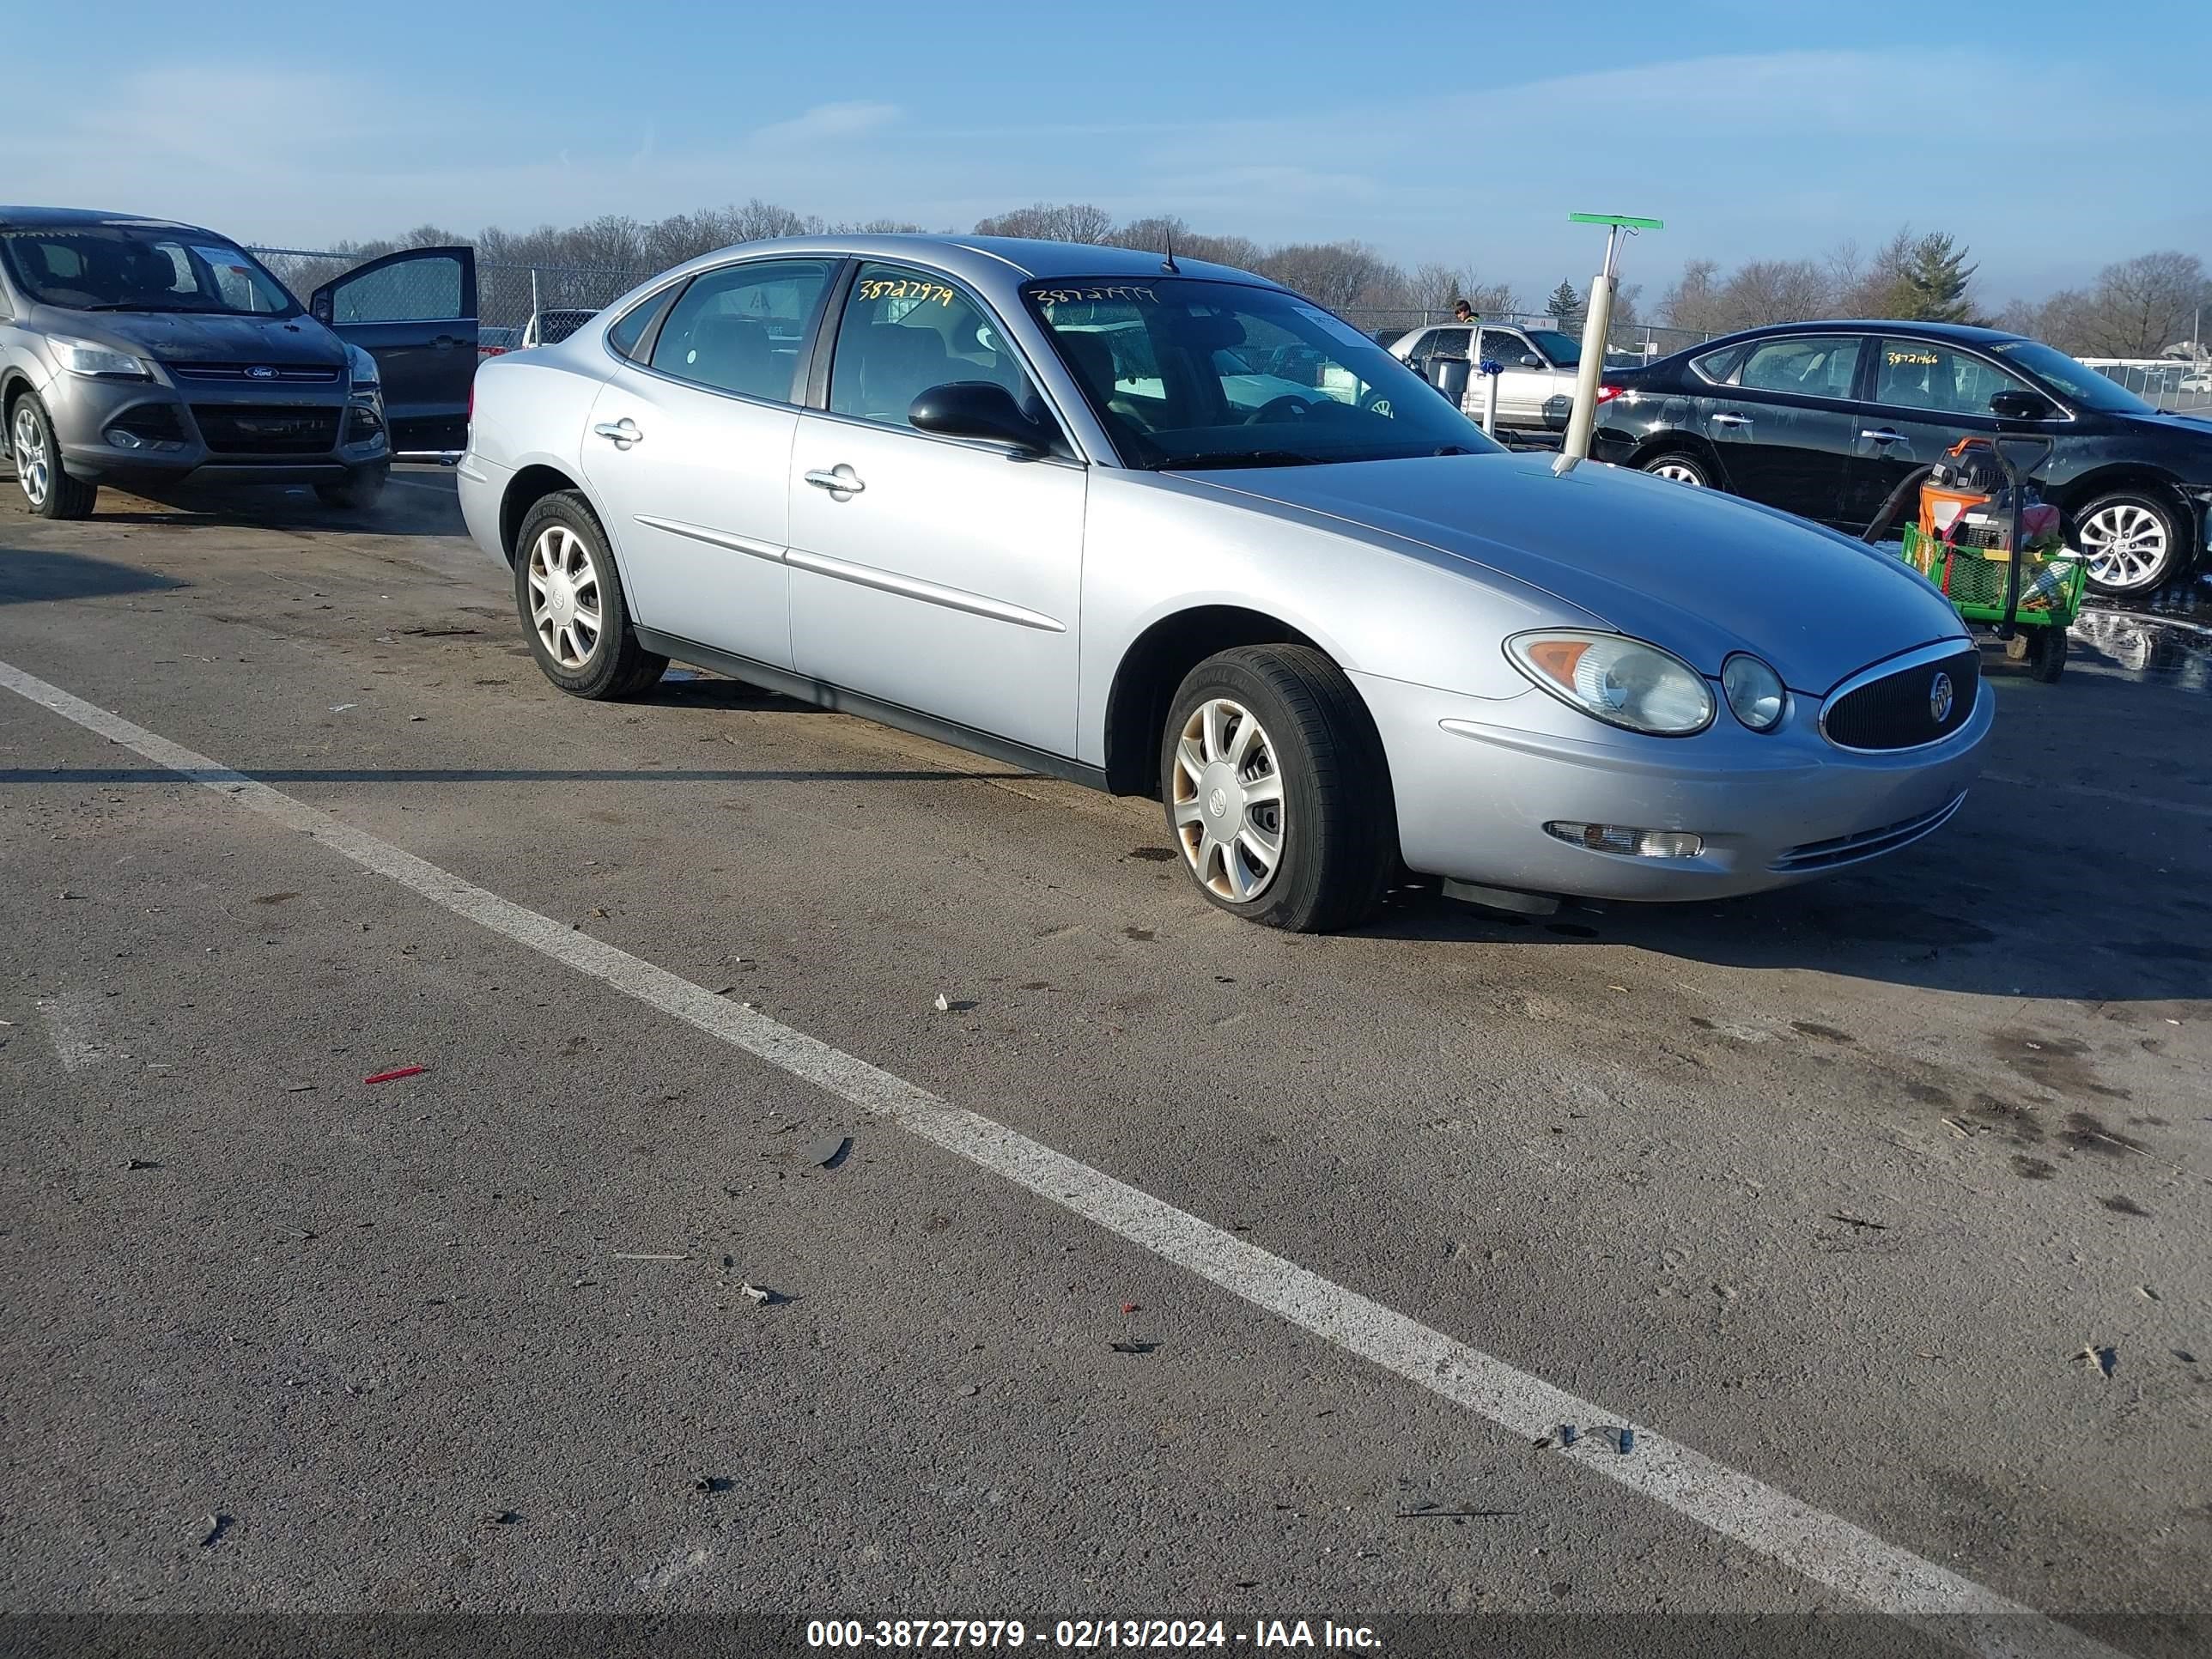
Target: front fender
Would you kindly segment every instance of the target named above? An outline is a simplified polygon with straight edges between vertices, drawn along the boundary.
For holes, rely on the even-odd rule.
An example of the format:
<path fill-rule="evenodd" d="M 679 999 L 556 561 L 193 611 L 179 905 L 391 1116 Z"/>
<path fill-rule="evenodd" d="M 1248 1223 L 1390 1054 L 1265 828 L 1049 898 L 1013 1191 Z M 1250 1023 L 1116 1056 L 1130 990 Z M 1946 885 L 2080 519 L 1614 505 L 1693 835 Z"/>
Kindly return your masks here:
<path fill-rule="evenodd" d="M 1347 534 L 1342 520 L 1223 492 L 1190 477 L 1095 468 L 1086 508 L 1078 757 L 1103 766 L 1115 678 L 1132 647 L 1158 623 L 1180 612 L 1218 605 L 1260 613 L 1305 636 L 1344 669 L 1495 700 L 1516 696 L 1529 688 L 1499 648 L 1505 635 L 1528 627 L 1605 624 L 1547 592 L 1382 532 Z"/>

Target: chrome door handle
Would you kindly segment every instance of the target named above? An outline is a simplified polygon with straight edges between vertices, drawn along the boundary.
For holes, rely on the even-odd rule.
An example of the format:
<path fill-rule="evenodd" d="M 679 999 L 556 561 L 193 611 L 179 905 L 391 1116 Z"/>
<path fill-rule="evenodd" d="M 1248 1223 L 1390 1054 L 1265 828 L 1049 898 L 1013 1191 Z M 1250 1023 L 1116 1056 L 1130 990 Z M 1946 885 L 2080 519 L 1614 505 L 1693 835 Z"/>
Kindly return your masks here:
<path fill-rule="evenodd" d="M 1862 429 L 1858 435 L 1862 439 L 1881 444 L 1887 444 L 1905 441 L 1905 435 L 1892 429 Z"/>
<path fill-rule="evenodd" d="M 593 428 L 595 434 L 614 442 L 618 448 L 625 449 L 641 441 L 642 434 L 633 420 L 626 416 L 618 422 L 598 423 Z"/>
<path fill-rule="evenodd" d="M 860 494 L 866 488 L 848 464 L 841 464 L 834 469 L 810 471 L 804 475 L 805 482 L 811 485 L 828 490 L 838 496 Z"/>
<path fill-rule="evenodd" d="M 1711 418 L 1712 424 L 1732 427 L 1753 425 L 1753 418 L 1733 412 L 1723 412 L 1713 415 Z"/>

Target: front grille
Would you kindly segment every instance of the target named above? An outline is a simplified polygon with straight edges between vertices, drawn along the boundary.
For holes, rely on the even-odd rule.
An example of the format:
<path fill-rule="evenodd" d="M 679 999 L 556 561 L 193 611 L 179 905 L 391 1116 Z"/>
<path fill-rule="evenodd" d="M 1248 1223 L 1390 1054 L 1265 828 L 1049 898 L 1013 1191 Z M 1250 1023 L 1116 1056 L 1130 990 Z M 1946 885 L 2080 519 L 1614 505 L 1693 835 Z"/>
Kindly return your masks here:
<path fill-rule="evenodd" d="M 1770 867 L 1777 872 L 1803 872 L 1829 869 L 1896 850 L 1934 831 L 1954 815 L 1966 797 L 1963 792 L 1934 811 L 1879 829 L 1794 847 L 1775 860 Z"/>
<path fill-rule="evenodd" d="M 1979 654 L 1971 644 L 1949 657 L 1903 669 L 1860 686 L 1826 704 L 1820 725 L 1828 739 L 1842 747 L 1867 750 L 1905 750 L 1937 741 L 1959 728 L 1971 717 L 1978 695 Z M 1940 695 L 1946 679 L 1950 695 L 1946 704 Z"/>
<path fill-rule="evenodd" d="M 342 370 L 335 366 L 196 362 L 164 364 L 172 377 L 180 381 L 257 384 L 335 384 L 341 377 Z"/>
<path fill-rule="evenodd" d="M 336 445 L 343 410 L 335 406 L 323 407 L 253 404 L 234 405 L 193 404 L 192 413 L 210 452 L 228 454 L 311 454 L 329 453 Z"/>

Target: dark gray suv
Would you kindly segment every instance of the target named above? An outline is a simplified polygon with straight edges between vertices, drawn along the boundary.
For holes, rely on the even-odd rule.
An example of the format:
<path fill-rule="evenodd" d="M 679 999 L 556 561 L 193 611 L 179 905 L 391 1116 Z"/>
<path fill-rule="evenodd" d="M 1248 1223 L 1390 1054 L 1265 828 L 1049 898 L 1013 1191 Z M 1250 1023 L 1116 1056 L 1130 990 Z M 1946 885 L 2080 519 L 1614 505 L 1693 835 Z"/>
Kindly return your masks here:
<path fill-rule="evenodd" d="M 468 392 L 475 364 L 475 262 L 469 248 L 413 249 L 352 270 L 316 290 L 306 308 L 261 264 L 224 237 L 188 225 L 77 210 L 0 208 L 0 427 L 27 503 L 40 515 L 63 520 L 88 514 L 101 483 L 145 489 L 183 481 L 309 483 L 329 504 L 363 508 L 376 501 L 395 454 L 458 450 L 465 442 Z"/>

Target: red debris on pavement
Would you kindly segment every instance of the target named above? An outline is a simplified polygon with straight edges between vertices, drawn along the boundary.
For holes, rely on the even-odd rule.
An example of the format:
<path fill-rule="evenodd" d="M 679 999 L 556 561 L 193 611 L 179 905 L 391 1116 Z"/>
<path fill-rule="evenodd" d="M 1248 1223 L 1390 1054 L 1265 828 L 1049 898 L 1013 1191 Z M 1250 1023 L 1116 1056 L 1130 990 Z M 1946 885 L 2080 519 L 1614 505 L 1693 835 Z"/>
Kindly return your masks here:
<path fill-rule="evenodd" d="M 411 1065 L 367 1076 L 363 1080 L 364 1084 L 375 1085 L 424 1073 L 429 1068 L 422 1065 Z"/>

